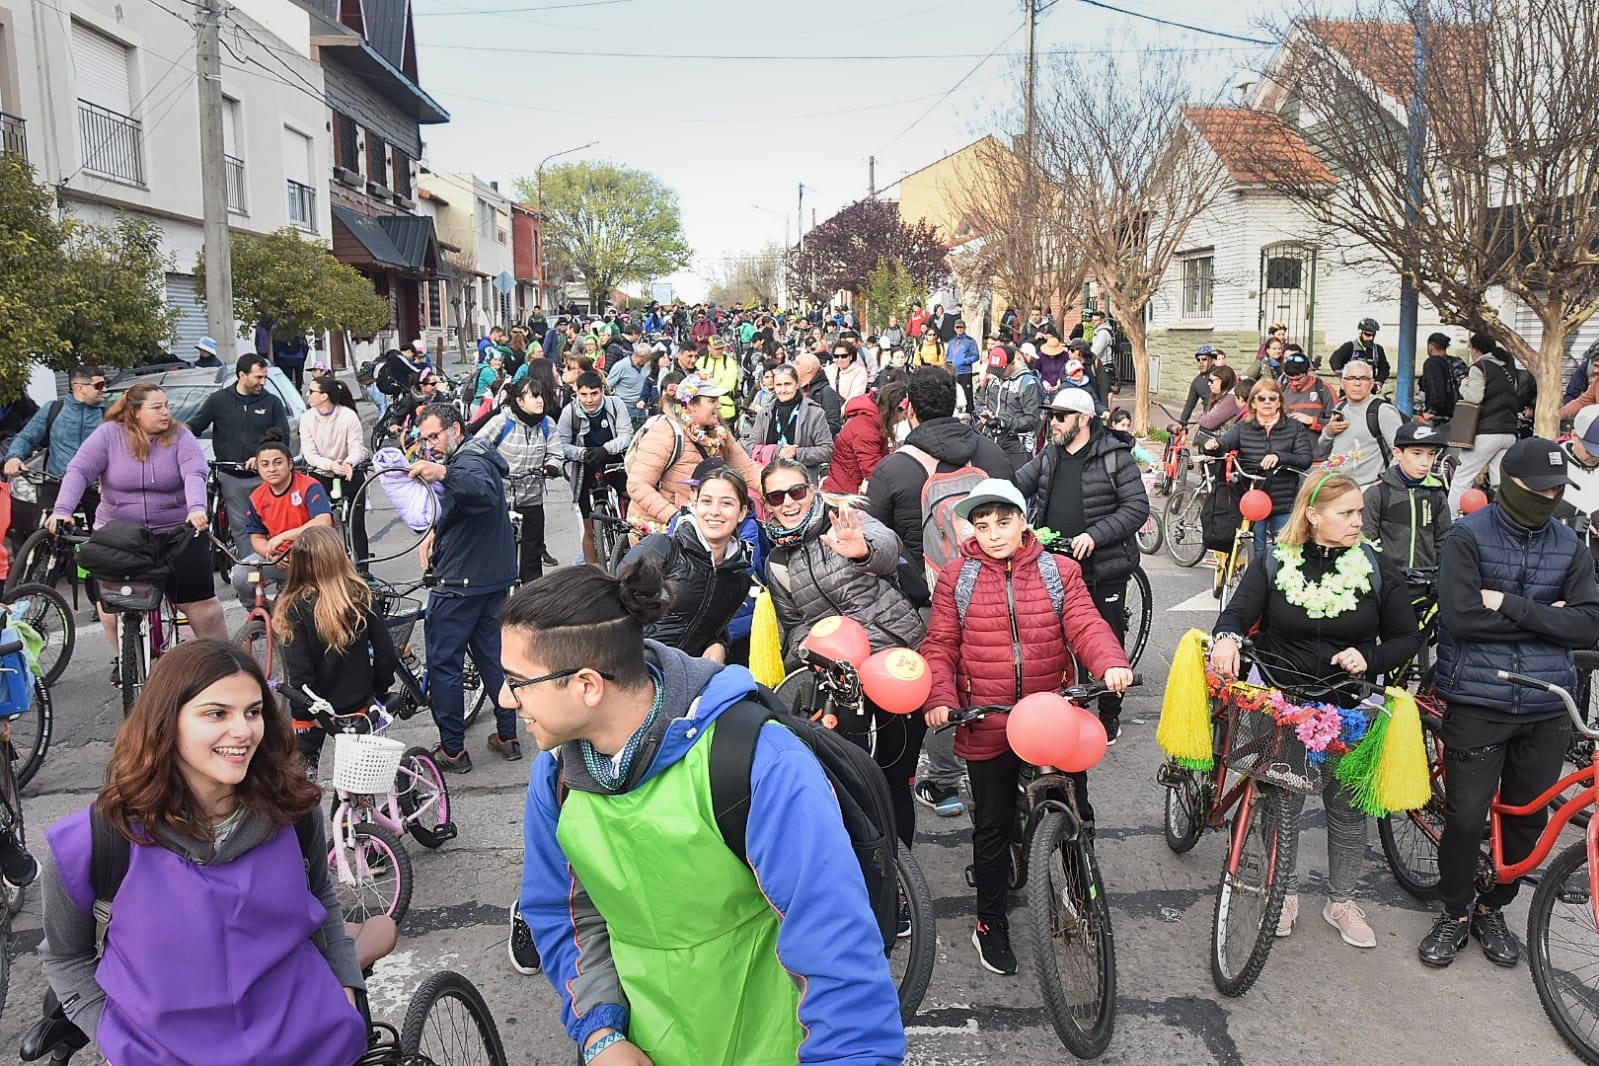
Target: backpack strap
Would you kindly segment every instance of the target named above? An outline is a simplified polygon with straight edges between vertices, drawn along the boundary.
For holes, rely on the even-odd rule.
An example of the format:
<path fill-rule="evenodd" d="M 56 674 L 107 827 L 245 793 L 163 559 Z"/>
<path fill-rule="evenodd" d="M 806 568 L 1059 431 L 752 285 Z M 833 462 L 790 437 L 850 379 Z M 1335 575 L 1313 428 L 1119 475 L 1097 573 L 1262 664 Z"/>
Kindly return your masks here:
<path fill-rule="evenodd" d="M 503 424 L 496 440 L 496 448 L 502 445 L 510 435 L 514 428 L 514 424 L 511 415 L 507 413 Z"/>
<path fill-rule="evenodd" d="M 964 627 L 976 584 L 981 568 L 980 560 L 966 559 L 963 563 L 956 582 L 954 593 L 959 623 Z"/>
<path fill-rule="evenodd" d="M 1381 454 L 1385 468 L 1392 462 L 1392 450 L 1381 431 L 1380 408 L 1389 401 L 1382 397 L 1375 395 L 1367 408 L 1366 415 L 1368 430 L 1374 438 Z"/>
<path fill-rule="evenodd" d="M 925 469 L 927 477 L 931 477 L 937 472 L 938 460 L 929 453 L 919 447 L 907 444 L 900 447 L 896 452 L 908 455 L 920 464 Z"/>
<path fill-rule="evenodd" d="M 51 444 L 51 435 L 53 427 L 63 410 L 65 399 L 57 399 L 51 403 L 48 409 L 44 431 L 43 438 L 40 444 L 41 449 L 48 455 Z"/>
<path fill-rule="evenodd" d="M 767 721 L 779 718 L 780 712 L 767 702 L 765 690 L 758 690 L 756 698 L 746 698 L 725 709 L 717 718 L 709 755 L 709 771 L 713 812 L 724 842 L 741 863 L 747 863 L 746 840 L 752 793 L 750 781 L 759 734 Z"/>
<path fill-rule="evenodd" d="M 1039 567 L 1042 579 L 1057 618 L 1064 618 L 1065 591 L 1057 557 L 1052 552 L 1046 551 L 1039 558 Z"/>

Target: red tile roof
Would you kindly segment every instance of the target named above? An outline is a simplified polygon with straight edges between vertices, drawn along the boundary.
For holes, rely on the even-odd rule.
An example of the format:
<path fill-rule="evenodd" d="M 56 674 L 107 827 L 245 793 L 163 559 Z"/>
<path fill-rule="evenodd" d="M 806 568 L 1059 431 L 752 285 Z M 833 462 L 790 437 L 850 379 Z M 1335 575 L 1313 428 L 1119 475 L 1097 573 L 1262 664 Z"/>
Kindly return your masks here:
<path fill-rule="evenodd" d="M 1309 184 L 1334 184 L 1337 179 L 1294 128 L 1275 114 L 1259 110 L 1237 107 L 1187 107 L 1183 111 L 1190 123 L 1218 155 L 1233 181 L 1245 185 L 1292 181 Z"/>

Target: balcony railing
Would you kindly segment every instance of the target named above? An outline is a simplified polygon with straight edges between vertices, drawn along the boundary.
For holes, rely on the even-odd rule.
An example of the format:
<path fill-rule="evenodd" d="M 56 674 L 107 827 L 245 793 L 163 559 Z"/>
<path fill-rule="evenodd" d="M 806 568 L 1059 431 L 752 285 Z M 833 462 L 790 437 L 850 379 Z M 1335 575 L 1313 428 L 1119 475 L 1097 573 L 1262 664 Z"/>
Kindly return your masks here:
<path fill-rule="evenodd" d="M 79 130 L 83 170 L 96 175 L 141 186 L 145 184 L 142 163 L 142 129 L 140 121 L 80 99 L 78 108 Z"/>
<path fill-rule="evenodd" d="M 0 153 L 14 155 L 26 160 L 27 156 L 25 126 L 25 120 L 19 117 L 0 112 Z"/>
<path fill-rule="evenodd" d="M 233 156 L 225 155 L 226 192 L 228 209 L 232 212 L 240 214 L 247 214 L 245 190 L 245 173 L 243 160 Z"/>
<path fill-rule="evenodd" d="M 309 186 L 293 180 L 287 180 L 289 218 L 292 224 L 303 230 L 313 233 L 317 232 L 316 190 Z"/>

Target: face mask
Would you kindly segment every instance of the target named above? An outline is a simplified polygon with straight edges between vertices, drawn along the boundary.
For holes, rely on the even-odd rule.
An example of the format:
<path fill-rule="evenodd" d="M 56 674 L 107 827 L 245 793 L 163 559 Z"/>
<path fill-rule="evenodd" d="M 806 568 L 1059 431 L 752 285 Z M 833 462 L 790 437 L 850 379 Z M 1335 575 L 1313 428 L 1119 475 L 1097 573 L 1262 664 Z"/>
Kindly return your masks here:
<path fill-rule="evenodd" d="M 902 420 L 895 425 L 894 430 L 894 436 L 896 443 L 903 443 L 908 437 L 912 428 L 908 420 Z"/>
<path fill-rule="evenodd" d="M 1561 497 L 1550 498 L 1535 492 L 1506 477 L 1501 484 L 1496 501 L 1516 524 L 1531 530 L 1541 529 L 1552 517 Z"/>

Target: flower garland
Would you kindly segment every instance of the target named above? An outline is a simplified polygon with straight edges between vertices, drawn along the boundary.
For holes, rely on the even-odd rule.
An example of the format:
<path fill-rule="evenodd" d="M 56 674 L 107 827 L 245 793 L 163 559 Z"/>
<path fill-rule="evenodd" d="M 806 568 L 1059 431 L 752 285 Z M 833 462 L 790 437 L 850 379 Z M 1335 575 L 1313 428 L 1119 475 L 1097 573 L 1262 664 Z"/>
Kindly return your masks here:
<path fill-rule="evenodd" d="M 1279 545 L 1274 548 L 1279 565 L 1275 583 L 1289 603 L 1302 607 L 1311 618 L 1332 618 L 1358 609 L 1358 594 L 1371 590 L 1372 563 L 1366 551 L 1358 547 L 1344 552 L 1338 560 L 1333 571 L 1314 584 L 1308 581 L 1303 572 L 1304 554 L 1302 546 Z"/>
<path fill-rule="evenodd" d="M 1318 766 L 1324 764 L 1328 755 L 1343 755 L 1353 750 L 1366 735 L 1371 720 L 1358 709 L 1345 709 L 1324 703 L 1300 705 L 1291 702 L 1278 690 L 1235 680 L 1231 682 L 1207 670 L 1207 682 L 1211 696 L 1244 711 L 1265 714 L 1282 726 L 1293 726 L 1299 740 L 1306 745 L 1308 760 Z"/>

